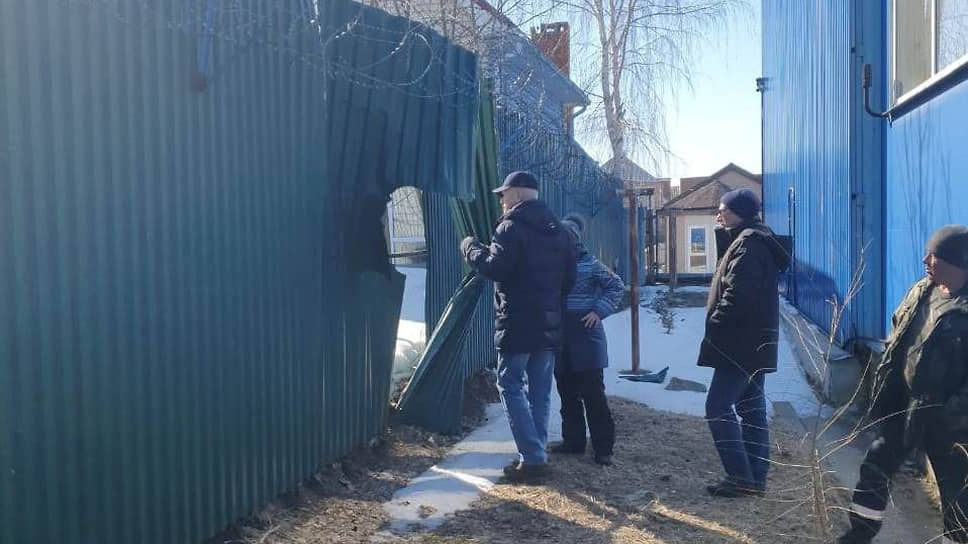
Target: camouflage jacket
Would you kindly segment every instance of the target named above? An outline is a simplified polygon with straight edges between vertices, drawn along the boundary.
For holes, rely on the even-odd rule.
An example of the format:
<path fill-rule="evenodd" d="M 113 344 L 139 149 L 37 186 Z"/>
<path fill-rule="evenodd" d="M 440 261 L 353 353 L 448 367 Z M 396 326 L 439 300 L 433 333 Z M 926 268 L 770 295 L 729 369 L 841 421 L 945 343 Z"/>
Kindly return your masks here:
<path fill-rule="evenodd" d="M 946 426 L 951 432 L 968 433 L 968 286 L 938 305 L 920 345 L 911 350 L 907 343 L 913 340 L 906 338 L 920 302 L 929 296 L 931 281 L 925 277 L 911 288 L 892 316 L 892 331 L 887 340 L 885 350 L 875 374 L 872 412 L 875 417 L 881 418 L 900 411 L 906 411 L 909 423 L 919 427 L 926 418 Z"/>

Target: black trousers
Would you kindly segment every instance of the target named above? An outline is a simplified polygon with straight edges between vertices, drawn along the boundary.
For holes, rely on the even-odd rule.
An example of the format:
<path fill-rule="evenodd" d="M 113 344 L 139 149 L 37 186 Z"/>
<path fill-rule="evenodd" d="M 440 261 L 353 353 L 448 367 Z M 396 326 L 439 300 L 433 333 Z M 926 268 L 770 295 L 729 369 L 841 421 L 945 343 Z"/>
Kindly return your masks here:
<path fill-rule="evenodd" d="M 561 401 L 562 433 L 563 441 L 566 446 L 581 451 L 586 447 L 586 415 L 587 417 L 587 429 L 590 434 L 593 448 L 597 455 L 612 455 L 615 437 L 615 428 L 613 418 L 606 399 L 603 375 L 603 370 L 575 371 L 564 370 L 556 367 L 555 374 L 557 388 Z"/>
<path fill-rule="evenodd" d="M 881 424 L 879 435 L 870 447 L 860 468 L 860 478 L 853 493 L 850 518 L 853 531 L 864 533 L 872 537 L 880 530 L 884 512 L 889 500 L 889 489 L 892 479 L 917 444 L 905 444 L 905 414 L 902 412 L 889 418 Z M 920 441 L 934 470 L 940 496 L 946 538 L 953 542 L 968 543 L 968 453 L 936 418 L 924 418 L 924 433 Z"/>

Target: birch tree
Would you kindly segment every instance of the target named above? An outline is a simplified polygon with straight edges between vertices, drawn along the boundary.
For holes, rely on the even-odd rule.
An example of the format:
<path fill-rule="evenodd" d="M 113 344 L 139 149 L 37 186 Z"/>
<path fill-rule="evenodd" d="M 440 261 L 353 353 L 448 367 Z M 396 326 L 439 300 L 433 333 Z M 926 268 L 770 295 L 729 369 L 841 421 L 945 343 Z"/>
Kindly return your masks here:
<path fill-rule="evenodd" d="M 585 124 L 586 130 L 606 138 L 615 159 L 627 159 L 634 148 L 650 162 L 654 163 L 668 153 L 665 118 L 677 92 L 691 87 L 696 46 L 708 40 L 716 42 L 732 13 L 748 8 L 745 0 L 555 0 L 561 11 L 576 27 L 575 44 L 572 48 L 575 77 L 591 96 L 598 99 Z"/>

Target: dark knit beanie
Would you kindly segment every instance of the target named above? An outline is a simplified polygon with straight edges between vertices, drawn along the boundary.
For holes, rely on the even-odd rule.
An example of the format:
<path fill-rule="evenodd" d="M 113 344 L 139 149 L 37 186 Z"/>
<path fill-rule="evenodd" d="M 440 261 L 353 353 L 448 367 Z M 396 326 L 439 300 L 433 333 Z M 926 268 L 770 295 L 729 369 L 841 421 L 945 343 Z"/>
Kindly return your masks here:
<path fill-rule="evenodd" d="M 721 203 L 740 217 L 747 220 L 755 217 L 760 211 L 760 201 L 756 194 L 751 190 L 746 188 L 741 188 L 725 193 L 721 198 Z"/>
<path fill-rule="evenodd" d="M 929 240 L 926 247 L 927 253 L 932 253 L 937 257 L 957 267 L 968 270 L 968 227 L 961 225 L 947 225 L 936 231 Z"/>

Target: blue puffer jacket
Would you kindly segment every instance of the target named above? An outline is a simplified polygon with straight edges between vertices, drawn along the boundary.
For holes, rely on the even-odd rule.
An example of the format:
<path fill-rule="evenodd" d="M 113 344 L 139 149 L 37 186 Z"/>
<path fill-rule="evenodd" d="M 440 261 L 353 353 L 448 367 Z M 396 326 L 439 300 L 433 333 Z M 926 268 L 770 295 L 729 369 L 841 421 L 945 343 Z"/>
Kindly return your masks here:
<path fill-rule="evenodd" d="M 608 366 L 607 342 L 602 323 L 592 328 L 587 328 L 581 319 L 592 310 L 602 319 L 615 312 L 619 305 L 624 292 L 624 285 L 621 279 L 594 257 L 583 250 L 578 260 L 575 286 L 567 297 L 567 308 L 564 324 L 565 333 L 564 338 L 563 356 L 559 358 L 559 370 L 572 371 L 582 371 L 602 369 Z"/>
<path fill-rule="evenodd" d="M 481 274 L 495 282 L 495 347 L 506 353 L 529 353 L 541 350 L 559 351 L 562 345 L 564 298 L 574 285 L 575 275 L 575 254 L 568 236 L 552 211 L 541 200 L 531 200 L 520 203 L 503 215 L 489 246 L 466 238 L 461 248 L 468 263 Z"/>

